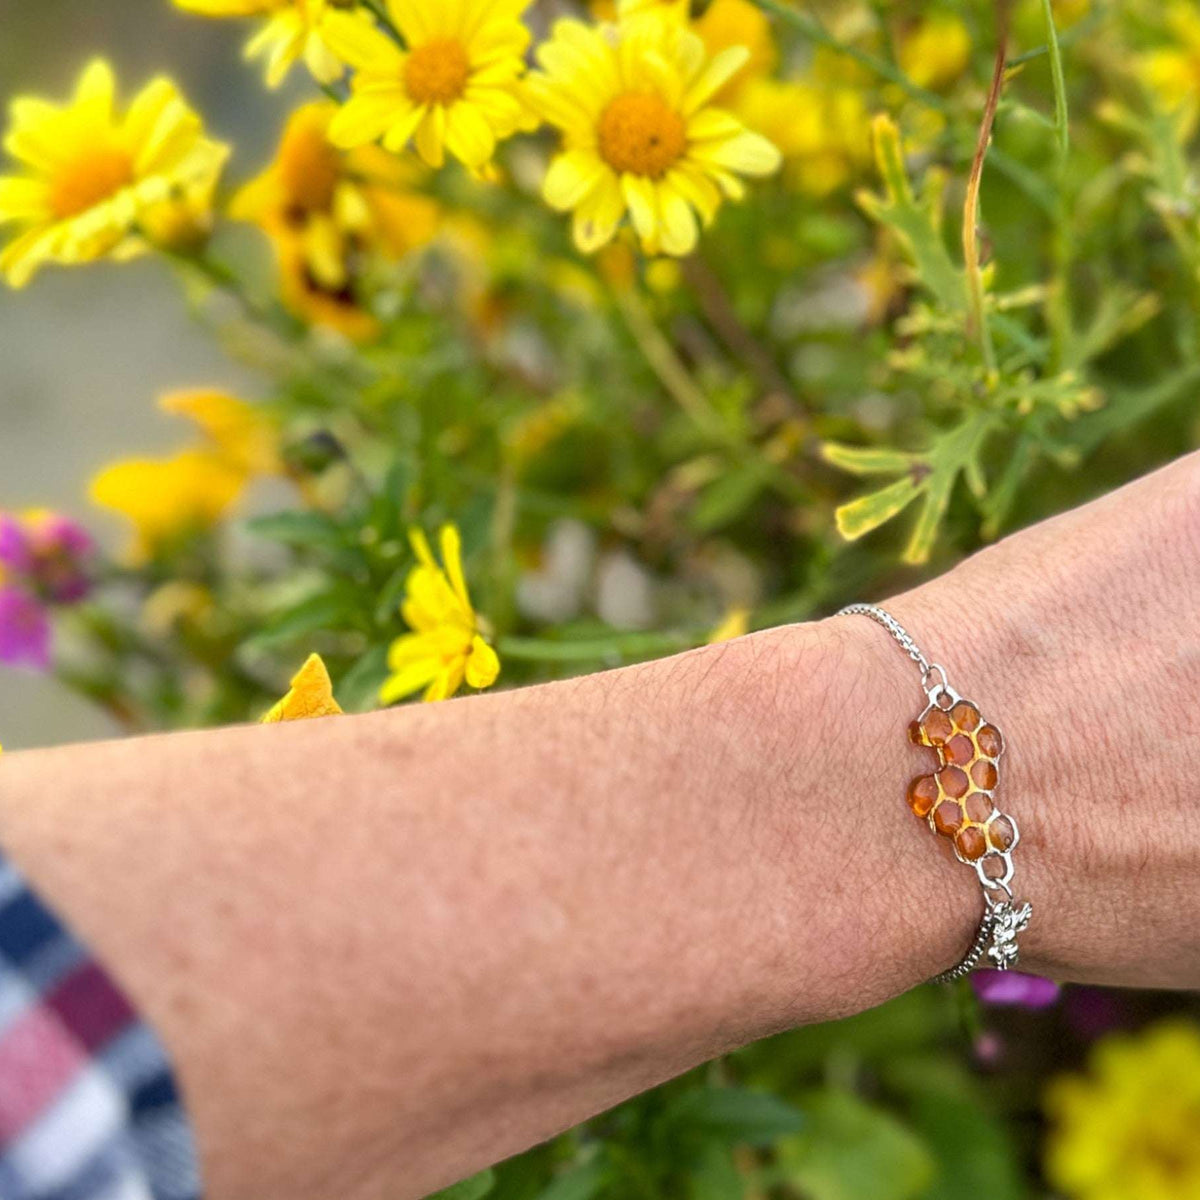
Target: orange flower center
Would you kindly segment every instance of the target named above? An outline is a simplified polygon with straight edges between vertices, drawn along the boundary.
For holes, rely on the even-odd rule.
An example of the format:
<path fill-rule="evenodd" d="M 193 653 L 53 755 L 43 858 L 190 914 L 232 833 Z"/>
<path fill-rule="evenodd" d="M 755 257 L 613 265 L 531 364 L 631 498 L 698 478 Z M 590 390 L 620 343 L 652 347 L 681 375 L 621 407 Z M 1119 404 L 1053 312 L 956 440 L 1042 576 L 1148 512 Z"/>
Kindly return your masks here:
<path fill-rule="evenodd" d="M 460 98 L 465 90 L 470 74 L 470 63 L 466 50 L 456 38 L 433 40 L 413 50 L 410 54 L 405 65 L 404 81 L 408 95 L 417 104 L 449 105 Z"/>
<path fill-rule="evenodd" d="M 685 123 L 681 115 L 655 93 L 629 92 L 619 96 L 609 103 L 600 118 L 598 126 L 598 143 L 600 155 L 614 170 L 658 179 L 684 155 L 687 143 Z"/>
<path fill-rule="evenodd" d="M 131 155 L 122 148 L 114 146 L 85 147 L 77 156 L 62 164 L 57 170 L 51 185 L 50 206 L 57 218 L 64 219 L 75 216 L 110 198 L 133 181 L 133 165 Z"/>

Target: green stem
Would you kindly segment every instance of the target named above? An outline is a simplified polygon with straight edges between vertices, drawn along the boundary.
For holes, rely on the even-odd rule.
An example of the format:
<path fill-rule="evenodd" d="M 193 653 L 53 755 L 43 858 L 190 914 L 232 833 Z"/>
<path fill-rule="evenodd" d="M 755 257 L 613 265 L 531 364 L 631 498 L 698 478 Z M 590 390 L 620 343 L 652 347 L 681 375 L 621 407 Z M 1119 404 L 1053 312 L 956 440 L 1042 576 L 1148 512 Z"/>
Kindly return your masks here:
<path fill-rule="evenodd" d="M 384 3 L 380 0 L 361 0 L 362 6 L 370 11 L 380 23 L 388 34 L 402 46 L 406 44 L 403 34 L 393 22 Z"/>
<path fill-rule="evenodd" d="M 1064 33 L 1057 37 L 1059 47 L 1066 48 L 1083 38 L 1099 25 L 1107 14 L 1107 6 L 1096 0 L 1088 14 Z M 1052 52 L 1050 44 L 1043 44 L 1009 59 L 1009 68 L 1019 67 Z"/>
<path fill-rule="evenodd" d="M 849 58 L 896 85 L 912 98 L 938 111 L 947 111 L 948 105 L 943 98 L 916 84 L 895 65 L 855 46 L 842 42 L 829 33 L 819 21 L 812 16 L 779 0 L 752 0 L 758 7 L 769 14 L 790 24 L 811 41 Z"/>
<path fill-rule="evenodd" d="M 628 329 L 647 363 L 666 391 L 697 426 L 720 442 L 728 443 L 730 435 L 725 423 L 687 370 L 674 348 L 655 323 L 643 300 L 632 286 L 616 289 L 616 301 Z"/>
<path fill-rule="evenodd" d="M 671 654 L 703 644 L 708 632 L 679 632 L 640 632 L 617 634 L 606 637 L 565 641 L 554 641 L 534 638 L 504 637 L 497 640 L 497 650 L 502 659 L 535 663 L 559 663 L 570 664 L 602 662 L 618 659 L 648 658 Z"/>
<path fill-rule="evenodd" d="M 1042 8 L 1046 29 L 1046 33 L 1055 104 L 1055 128 L 1060 164 L 1065 164 L 1069 149 L 1069 115 L 1062 55 L 1052 10 L 1051 0 L 1042 0 Z"/>
<path fill-rule="evenodd" d="M 189 270 L 203 279 L 215 289 L 231 297 L 249 320 L 264 325 L 277 335 L 287 340 L 295 340 L 300 332 L 298 323 L 277 306 L 264 304 L 248 295 L 240 278 L 228 265 L 213 257 L 204 249 L 188 253 L 157 245 L 157 250 L 182 270 Z"/>
<path fill-rule="evenodd" d="M 986 103 L 966 192 L 962 234 L 965 270 L 968 284 L 971 312 L 971 325 L 979 340 L 983 359 L 989 382 L 997 376 L 997 363 L 985 306 L 985 294 L 978 248 L 978 229 L 980 194 L 984 165 L 1005 76 L 1009 5 L 1000 0 L 997 12 L 997 48 L 992 80 Z"/>

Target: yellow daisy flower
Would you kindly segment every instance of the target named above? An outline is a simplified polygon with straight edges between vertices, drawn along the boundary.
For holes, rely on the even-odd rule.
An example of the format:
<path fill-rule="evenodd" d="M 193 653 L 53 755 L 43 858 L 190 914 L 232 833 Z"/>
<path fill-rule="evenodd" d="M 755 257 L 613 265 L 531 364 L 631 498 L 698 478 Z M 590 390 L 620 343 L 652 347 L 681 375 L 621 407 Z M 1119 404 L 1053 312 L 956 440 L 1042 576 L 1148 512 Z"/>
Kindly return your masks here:
<path fill-rule="evenodd" d="M 413 173 L 409 165 L 376 146 L 363 146 L 344 152 L 329 142 L 328 129 L 337 107 L 327 102 L 304 105 L 290 116 L 274 161 L 259 177 L 244 187 L 232 201 L 230 216 L 258 224 L 271 239 L 280 265 L 282 300 L 292 312 L 312 323 L 333 327 L 355 340 L 364 340 L 378 332 L 378 322 L 360 305 L 358 279 L 373 254 L 395 261 L 432 239 L 440 223 L 437 203 L 412 190 Z"/>
<path fill-rule="evenodd" d="M 266 58 L 266 83 L 273 88 L 281 84 L 294 64 L 302 59 L 318 82 L 330 83 L 342 77 L 344 66 L 331 47 L 328 38 L 328 21 L 333 14 L 366 23 L 366 14 L 350 14 L 340 11 L 353 6 L 355 0 L 174 0 L 177 7 L 206 17 L 229 18 L 259 17 L 264 19 L 263 27 L 247 42 L 245 52 L 247 59 Z"/>
<path fill-rule="evenodd" d="M 342 20 L 334 26 L 336 51 L 356 69 L 351 96 L 331 123 L 330 136 L 335 145 L 350 147 L 381 140 L 387 149 L 398 153 L 412 142 L 422 159 L 433 168 L 442 166 L 447 151 L 474 171 L 482 168 L 492 159 L 497 143 L 528 123 L 517 89 L 531 35 L 520 19 L 531 0 L 441 0 L 436 5 L 423 0 L 387 0 L 388 14 L 405 39 L 405 48 L 376 28 Z"/>
<path fill-rule="evenodd" d="M 1052 1186 L 1066 1196 L 1086 1200 L 1184 1200 L 1200 1196 L 1200 1064 L 1200 1029 L 1184 1021 L 1167 1021 L 1135 1036 L 1115 1035 L 1102 1040 L 1092 1052 L 1088 1074 L 1056 1078 L 1047 1093 L 1046 1106 L 1053 1123 L 1046 1148 L 1046 1173 Z"/>
<path fill-rule="evenodd" d="M 413 632 L 399 637 L 390 647 L 388 663 L 392 673 L 381 689 L 381 702 L 389 704 L 424 688 L 424 701 L 438 701 L 452 696 L 464 681 L 477 690 L 491 686 L 498 676 L 501 667 L 496 653 L 481 634 L 481 621 L 472 607 L 462 569 L 460 535 L 455 527 L 447 524 L 440 533 L 442 565 L 437 564 L 425 534 L 417 529 L 409 534 L 418 563 L 408 577 L 401 613 Z"/>
<path fill-rule="evenodd" d="M 671 18 L 652 14 L 619 26 L 591 26 L 569 19 L 557 22 L 551 39 L 537 49 L 541 70 L 527 80 L 528 93 L 537 110 L 563 133 L 563 151 L 553 160 L 543 187 L 544 198 L 555 211 L 574 211 L 574 239 L 580 250 L 588 254 L 609 242 L 627 211 L 646 253 L 686 255 L 694 249 L 698 236 L 697 216 L 707 226 L 715 217 L 723 198 L 740 199 L 745 192 L 739 175 L 762 176 L 776 171 L 781 159 L 776 147 L 711 100 L 746 63 L 749 52 L 743 47 L 728 48 L 710 59 L 699 36 Z"/>
<path fill-rule="evenodd" d="M 328 671 L 321 656 L 313 653 L 306 661 L 291 681 L 290 690 L 260 719 L 260 723 L 276 723 L 317 718 L 335 715 L 341 715 L 343 711 L 335 699 Z"/>
<path fill-rule="evenodd" d="M 10 126 L 3 144 L 8 154 L 25 168 L 23 173 L 0 177 L 0 224 L 15 223 L 21 230 L 0 252 L 0 270 L 12 287 L 23 287 L 44 263 L 78 264 L 107 256 L 125 259 L 147 248 L 138 226 L 142 216 L 185 192 L 198 181 L 211 178 L 215 157 L 223 163 L 225 149 L 204 137 L 201 122 L 169 79 L 156 79 L 138 94 L 122 117 L 114 111 L 115 81 L 109 64 L 96 59 L 83 70 L 72 99 L 64 106 L 30 96 L 12 100 Z"/>

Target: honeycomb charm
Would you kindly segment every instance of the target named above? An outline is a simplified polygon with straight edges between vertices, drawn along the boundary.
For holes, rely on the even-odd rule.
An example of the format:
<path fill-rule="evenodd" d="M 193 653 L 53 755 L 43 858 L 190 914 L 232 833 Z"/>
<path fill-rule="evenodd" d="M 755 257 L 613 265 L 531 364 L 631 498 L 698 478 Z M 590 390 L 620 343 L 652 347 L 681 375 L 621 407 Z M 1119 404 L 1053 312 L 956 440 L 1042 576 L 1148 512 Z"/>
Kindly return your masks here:
<path fill-rule="evenodd" d="M 927 821 L 934 833 L 950 841 L 958 860 L 973 867 L 991 882 L 1012 877 L 1011 852 L 1020 837 L 1014 820 L 995 807 L 994 794 L 999 782 L 1004 740 L 998 728 L 985 720 L 978 707 L 943 685 L 932 692 L 930 703 L 908 729 L 911 742 L 933 750 L 937 757 L 937 770 L 914 778 L 906 791 L 908 803 L 915 815 Z"/>

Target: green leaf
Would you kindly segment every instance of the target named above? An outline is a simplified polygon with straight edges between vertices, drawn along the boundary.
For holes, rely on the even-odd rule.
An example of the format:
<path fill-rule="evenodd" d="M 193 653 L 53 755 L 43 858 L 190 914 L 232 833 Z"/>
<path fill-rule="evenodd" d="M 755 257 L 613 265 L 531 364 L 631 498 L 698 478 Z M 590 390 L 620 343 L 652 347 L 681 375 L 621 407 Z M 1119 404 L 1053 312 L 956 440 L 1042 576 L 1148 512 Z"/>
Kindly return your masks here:
<path fill-rule="evenodd" d="M 691 515 L 691 525 L 700 532 L 709 532 L 729 524 L 742 515 L 755 501 L 762 492 L 766 484 L 765 473 L 759 463 L 729 471 L 704 489 Z"/>
<path fill-rule="evenodd" d="M 556 1178 L 540 1195 L 538 1200 L 593 1200 L 611 1180 L 611 1172 L 608 1162 L 601 1158 L 592 1158 L 571 1168 Z"/>
<path fill-rule="evenodd" d="M 901 474 L 911 469 L 914 464 L 920 461 L 916 455 L 884 447 L 859 447 L 833 442 L 824 442 L 821 447 L 821 456 L 829 463 L 855 475 L 864 476 L 876 474 Z"/>
<path fill-rule="evenodd" d="M 480 1200 L 492 1191 L 496 1183 L 496 1176 L 493 1170 L 489 1169 L 438 1192 L 427 1198 L 427 1200 Z"/>
<path fill-rule="evenodd" d="M 907 1097 L 912 1122 L 933 1150 L 939 1168 L 936 1179 L 920 1200 L 959 1200 L 963 1197 L 979 1197 L 988 1200 L 1022 1200 L 1028 1193 L 1019 1165 L 1020 1157 L 1002 1120 L 989 1107 L 987 1094 L 957 1061 L 938 1054 L 918 1054 L 891 1061 L 883 1066 L 887 1085 Z"/>
<path fill-rule="evenodd" d="M 342 547 L 346 540 L 345 531 L 331 518 L 325 514 L 314 512 L 293 511 L 271 514 L 249 519 L 246 523 L 247 530 L 255 536 L 297 547 Z"/>
<path fill-rule="evenodd" d="M 895 516 L 920 495 L 926 485 L 924 480 L 919 482 L 910 474 L 881 489 L 843 505 L 836 510 L 835 519 L 839 533 L 849 541 L 856 540 L 882 525 Z"/>
<path fill-rule="evenodd" d="M 335 690 L 344 709 L 351 712 L 371 711 L 379 707 L 379 695 L 380 689 L 388 674 L 387 656 L 389 647 L 382 645 L 374 646 L 359 658 L 350 669 L 338 682 Z"/>
<path fill-rule="evenodd" d="M 858 196 L 860 206 L 875 220 L 892 228 L 897 234 L 911 257 L 919 279 L 947 312 L 957 314 L 966 312 L 967 298 L 964 273 L 954 264 L 943 240 L 936 197 L 932 190 L 921 205 L 915 200 L 904 163 L 899 130 L 892 118 L 882 114 L 875 119 L 873 126 L 877 166 L 885 186 L 885 197 L 865 193 Z"/>
<path fill-rule="evenodd" d="M 917 521 L 903 556 L 904 561 L 911 564 L 925 563 L 929 559 L 942 521 L 947 510 L 959 470 L 946 469 L 937 471 L 930 475 L 927 481 Z"/>
<path fill-rule="evenodd" d="M 358 596 L 347 587 L 335 587 L 312 596 L 289 610 L 273 621 L 263 630 L 247 639 L 246 646 L 258 650 L 284 645 L 317 632 L 335 632 L 354 627 L 358 622 Z"/>
<path fill-rule="evenodd" d="M 778 1147 L 780 1180 L 800 1188 L 809 1200 L 917 1200 L 935 1179 L 935 1161 L 924 1143 L 896 1117 L 844 1091 L 826 1091 L 810 1095 L 804 1107 L 810 1118 L 809 1130 L 784 1142 Z"/>
<path fill-rule="evenodd" d="M 738 1169 L 730 1147 L 723 1143 L 714 1141 L 705 1144 L 691 1173 L 688 1184 L 688 1200 L 744 1200 L 747 1180 Z"/>
<path fill-rule="evenodd" d="M 401 601 L 405 593 L 408 578 L 413 568 L 410 562 L 396 569 L 378 594 L 375 609 L 375 619 L 378 624 L 386 626 L 392 623 L 398 614 Z"/>
<path fill-rule="evenodd" d="M 719 1136 L 734 1144 L 766 1145 L 783 1136 L 796 1133 L 805 1126 L 804 1114 L 792 1105 L 770 1093 L 734 1087 L 696 1089 L 682 1094 L 671 1104 L 664 1116 L 664 1121 L 672 1126 Z"/>

